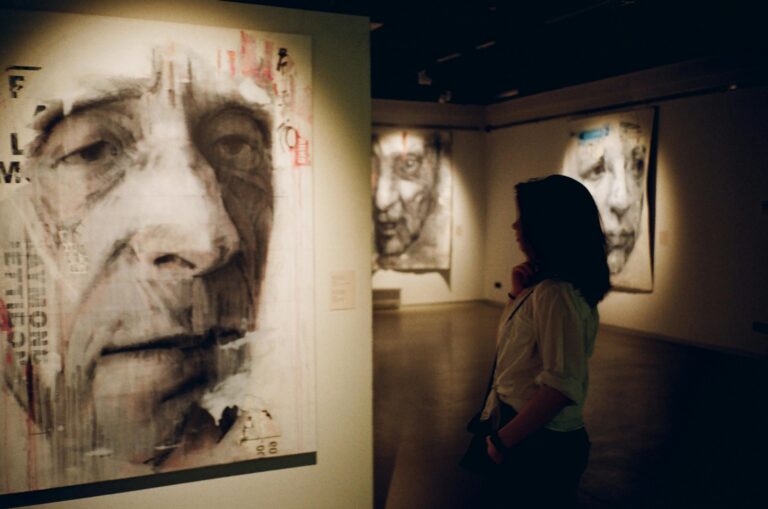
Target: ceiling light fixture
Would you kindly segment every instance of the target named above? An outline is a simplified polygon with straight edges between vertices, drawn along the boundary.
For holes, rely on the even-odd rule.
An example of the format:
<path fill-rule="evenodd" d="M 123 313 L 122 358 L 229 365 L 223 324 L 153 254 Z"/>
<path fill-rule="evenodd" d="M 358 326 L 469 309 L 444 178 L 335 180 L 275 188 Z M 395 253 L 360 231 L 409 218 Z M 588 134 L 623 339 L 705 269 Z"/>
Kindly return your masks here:
<path fill-rule="evenodd" d="M 498 94 L 496 98 L 507 98 L 516 96 L 520 93 L 518 89 L 512 89 Z"/>
<path fill-rule="evenodd" d="M 496 43 L 496 41 L 489 41 L 481 44 L 477 44 L 479 45 L 475 46 L 475 49 L 481 49 L 490 48 L 490 47 L 495 45 Z"/>
<path fill-rule="evenodd" d="M 432 82 L 431 78 L 427 75 L 427 71 L 426 70 L 422 70 L 418 72 L 417 80 L 419 85 L 426 86 L 428 86 L 432 84 Z"/>
<path fill-rule="evenodd" d="M 438 63 L 443 63 L 460 57 L 462 53 L 453 53 L 446 56 L 440 58 L 435 61 Z"/>
<path fill-rule="evenodd" d="M 496 44 L 496 41 L 491 40 L 481 44 L 475 46 L 475 49 L 478 50 L 487 48 L 492 46 Z"/>

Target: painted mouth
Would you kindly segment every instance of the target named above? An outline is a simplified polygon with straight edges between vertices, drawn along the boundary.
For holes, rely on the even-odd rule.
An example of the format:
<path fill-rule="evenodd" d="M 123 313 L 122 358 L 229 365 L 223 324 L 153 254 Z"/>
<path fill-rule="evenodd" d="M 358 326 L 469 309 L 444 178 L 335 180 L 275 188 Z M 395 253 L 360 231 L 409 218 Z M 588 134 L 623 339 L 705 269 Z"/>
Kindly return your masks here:
<path fill-rule="evenodd" d="M 397 235 L 397 228 L 399 223 L 396 221 L 388 221 L 386 222 L 377 222 L 376 226 L 377 232 L 383 236 L 389 237 L 393 237 Z"/>
<path fill-rule="evenodd" d="M 183 351 L 194 349 L 206 349 L 215 346 L 220 346 L 242 338 L 245 332 L 236 329 L 215 327 L 208 330 L 205 334 L 193 335 L 180 334 L 151 339 L 146 341 L 118 347 L 105 347 L 101 352 L 102 357 L 127 353 L 144 351 L 178 349 Z"/>
<path fill-rule="evenodd" d="M 104 347 L 97 363 L 98 367 L 123 378 L 122 383 L 108 382 L 133 387 L 141 393 L 149 389 L 156 393 L 159 403 L 190 396 L 216 383 L 219 377 L 217 365 L 218 347 L 234 342 L 244 336 L 244 331 L 225 328 L 212 328 L 204 334 L 196 335 L 173 335 L 119 347 Z"/>
<path fill-rule="evenodd" d="M 634 245 L 635 241 L 635 236 L 634 232 L 619 232 L 621 233 L 607 234 L 607 241 L 609 250 L 615 250 L 613 249 L 623 250 L 627 250 L 631 249 Z"/>

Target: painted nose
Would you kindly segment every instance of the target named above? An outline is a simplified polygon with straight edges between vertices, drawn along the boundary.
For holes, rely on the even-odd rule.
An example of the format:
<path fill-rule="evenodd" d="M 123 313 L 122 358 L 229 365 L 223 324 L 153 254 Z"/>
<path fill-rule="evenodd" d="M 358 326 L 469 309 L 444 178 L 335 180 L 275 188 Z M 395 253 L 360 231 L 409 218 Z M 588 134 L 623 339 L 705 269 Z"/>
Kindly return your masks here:
<path fill-rule="evenodd" d="M 142 196 L 140 206 L 144 209 L 137 211 L 139 227 L 131 238 L 131 246 L 146 268 L 171 277 L 185 277 L 201 275 L 225 264 L 240 247 L 239 235 L 225 207 L 215 172 L 195 147 L 190 135 L 183 97 L 192 78 L 189 74 L 190 67 L 184 56 L 167 48 L 156 55 L 156 65 L 160 72 L 156 90 L 147 97 L 149 114 L 145 116 L 143 129 L 146 134 L 143 149 L 146 158 L 142 174 L 141 189 L 136 192 Z"/>
<path fill-rule="evenodd" d="M 213 170 L 190 144 L 160 143 L 158 148 L 151 154 L 145 172 L 147 189 L 152 189 L 152 195 L 143 201 L 141 226 L 131 238 L 131 246 L 145 267 L 170 276 L 196 276 L 209 272 L 226 263 L 240 248 L 239 234 L 224 205 L 220 189 Z"/>
<path fill-rule="evenodd" d="M 629 197 L 627 190 L 627 184 L 624 171 L 619 171 L 615 176 L 611 186 L 608 204 L 613 214 L 620 218 L 626 213 L 630 206 Z"/>
<path fill-rule="evenodd" d="M 398 201 L 399 195 L 397 189 L 395 180 L 389 172 L 382 172 L 379 176 L 375 194 L 375 205 L 378 210 L 386 210 L 393 204 Z"/>

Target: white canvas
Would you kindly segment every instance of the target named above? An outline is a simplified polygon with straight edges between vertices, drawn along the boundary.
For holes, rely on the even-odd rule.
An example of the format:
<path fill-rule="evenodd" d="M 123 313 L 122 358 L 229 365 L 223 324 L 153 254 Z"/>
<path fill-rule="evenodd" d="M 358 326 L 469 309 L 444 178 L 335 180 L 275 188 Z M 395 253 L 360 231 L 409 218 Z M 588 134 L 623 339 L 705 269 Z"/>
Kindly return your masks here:
<path fill-rule="evenodd" d="M 616 289 L 634 291 L 651 291 L 653 287 L 648 191 L 654 113 L 653 109 L 637 110 L 579 119 L 570 122 L 570 141 L 564 157 L 563 173 L 580 181 L 589 189 L 599 209 L 608 244 L 608 262 L 611 273 L 611 284 Z"/>
<path fill-rule="evenodd" d="M 372 153 L 372 177 L 374 244 L 374 269 L 388 269 L 402 271 L 444 271 L 450 269 L 452 207 L 451 136 L 449 131 L 434 131 L 411 129 L 374 128 L 373 132 Z"/>
<path fill-rule="evenodd" d="M 4 82 L 0 96 L 0 282 L 0 349 L 2 353 L 0 404 L 0 493 L 5 494 L 315 451 L 312 183 L 312 100 L 310 40 L 304 36 L 80 15 L 4 12 L 0 14 Z"/>

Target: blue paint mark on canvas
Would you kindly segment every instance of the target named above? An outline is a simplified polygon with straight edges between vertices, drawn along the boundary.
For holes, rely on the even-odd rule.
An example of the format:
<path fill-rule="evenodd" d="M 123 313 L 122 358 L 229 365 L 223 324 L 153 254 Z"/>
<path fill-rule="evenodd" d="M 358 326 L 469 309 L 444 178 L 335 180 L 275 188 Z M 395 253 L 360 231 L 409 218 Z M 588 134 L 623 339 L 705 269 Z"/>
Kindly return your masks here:
<path fill-rule="evenodd" d="M 584 142 L 602 138 L 609 134 L 609 126 L 605 126 L 600 128 L 583 131 L 580 132 L 578 136 L 580 142 Z"/>

